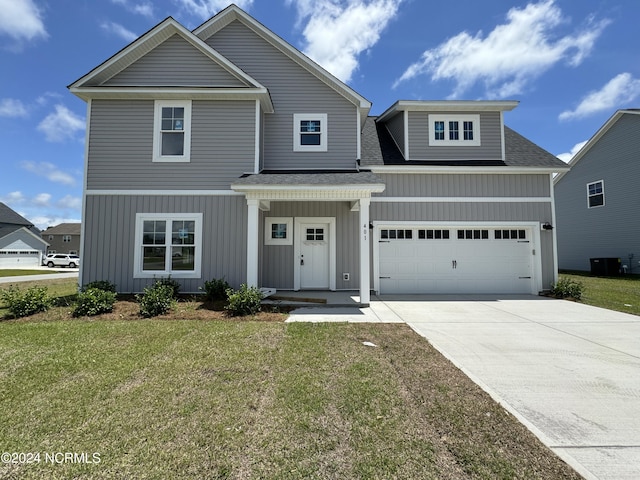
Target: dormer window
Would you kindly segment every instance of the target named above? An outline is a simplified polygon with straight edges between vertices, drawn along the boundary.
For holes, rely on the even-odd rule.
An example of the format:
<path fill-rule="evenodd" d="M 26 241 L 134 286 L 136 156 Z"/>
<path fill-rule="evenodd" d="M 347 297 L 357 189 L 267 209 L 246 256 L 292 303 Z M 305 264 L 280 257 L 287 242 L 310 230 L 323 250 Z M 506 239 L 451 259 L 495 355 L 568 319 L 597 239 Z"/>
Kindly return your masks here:
<path fill-rule="evenodd" d="M 439 114 L 435 115 L 429 115 L 429 146 L 480 146 L 480 130 L 479 132 L 480 119 L 479 115 L 446 115 Z"/>
<path fill-rule="evenodd" d="M 299 152 L 323 152 L 327 151 L 327 114 L 294 114 L 293 129 L 293 141 L 294 151 Z"/>

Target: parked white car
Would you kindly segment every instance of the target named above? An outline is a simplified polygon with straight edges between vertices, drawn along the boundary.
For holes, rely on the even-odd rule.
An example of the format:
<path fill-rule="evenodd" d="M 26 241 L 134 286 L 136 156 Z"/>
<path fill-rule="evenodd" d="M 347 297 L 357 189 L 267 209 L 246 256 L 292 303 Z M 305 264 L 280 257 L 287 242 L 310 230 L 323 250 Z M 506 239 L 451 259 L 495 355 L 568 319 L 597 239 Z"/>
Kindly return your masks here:
<path fill-rule="evenodd" d="M 48 254 L 43 260 L 43 264 L 51 268 L 55 266 L 59 266 L 73 268 L 79 267 L 80 259 L 78 255 L 68 254 Z"/>

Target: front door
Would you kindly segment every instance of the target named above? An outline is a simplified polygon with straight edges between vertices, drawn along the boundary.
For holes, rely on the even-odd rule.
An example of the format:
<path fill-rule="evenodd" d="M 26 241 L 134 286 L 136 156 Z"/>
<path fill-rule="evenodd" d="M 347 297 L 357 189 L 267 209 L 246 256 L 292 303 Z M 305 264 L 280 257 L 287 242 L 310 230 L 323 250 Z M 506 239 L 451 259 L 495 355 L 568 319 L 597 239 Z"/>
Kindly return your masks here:
<path fill-rule="evenodd" d="M 298 261 L 300 274 L 300 288 L 305 289 L 328 289 L 330 286 L 330 270 L 329 265 L 330 255 L 330 223 L 301 223 L 298 231 L 300 244 L 300 252 Z"/>

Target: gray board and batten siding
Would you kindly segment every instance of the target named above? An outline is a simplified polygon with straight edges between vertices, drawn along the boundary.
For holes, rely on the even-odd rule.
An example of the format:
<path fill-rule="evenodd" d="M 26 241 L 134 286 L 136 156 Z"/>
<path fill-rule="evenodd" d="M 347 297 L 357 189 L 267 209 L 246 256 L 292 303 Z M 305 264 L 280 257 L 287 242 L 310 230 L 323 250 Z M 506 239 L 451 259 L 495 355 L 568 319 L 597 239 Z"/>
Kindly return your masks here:
<path fill-rule="evenodd" d="M 98 280 L 108 280 L 116 284 L 120 293 L 140 292 L 155 280 L 151 278 L 133 279 L 134 269 L 135 229 L 136 213 L 203 213 L 202 252 L 202 279 L 180 279 L 181 291 L 187 293 L 197 293 L 205 281 L 217 278 L 223 278 L 236 288 L 246 281 L 247 212 L 245 198 L 240 196 L 96 195 L 88 195 L 86 199 L 84 249 L 93 253 L 82 260 L 82 283 Z"/>
<path fill-rule="evenodd" d="M 212 47 L 257 81 L 268 87 L 275 113 L 264 115 L 264 169 L 269 170 L 313 169 L 354 170 L 357 157 L 357 138 L 359 134 L 357 119 L 357 107 L 345 98 L 238 21 L 233 21 L 205 41 Z M 326 113 L 328 117 L 328 152 L 293 152 L 293 117 L 295 113 L 310 114 Z"/>
<path fill-rule="evenodd" d="M 249 87 L 246 83 L 241 80 L 198 50 L 179 35 L 175 34 L 128 67 L 102 84 L 104 86 L 177 86 L 236 87 Z"/>
<path fill-rule="evenodd" d="M 89 152 L 90 160 L 87 173 L 87 190 L 228 190 L 231 183 L 246 172 L 253 172 L 255 168 L 255 117 L 256 105 L 254 101 L 231 100 L 194 100 L 192 104 L 191 162 L 153 162 L 154 101 L 150 100 L 92 100 L 91 105 L 91 122 L 89 140 Z"/>
<path fill-rule="evenodd" d="M 640 223 L 637 218 L 640 205 L 640 114 L 624 114 L 556 184 L 555 189 L 559 269 L 590 271 L 590 258 L 619 258 L 632 269 L 631 273 L 640 273 Z M 605 206 L 588 209 L 587 184 L 603 180 Z M 629 262 L 628 254 L 633 254 L 634 258 Z"/>

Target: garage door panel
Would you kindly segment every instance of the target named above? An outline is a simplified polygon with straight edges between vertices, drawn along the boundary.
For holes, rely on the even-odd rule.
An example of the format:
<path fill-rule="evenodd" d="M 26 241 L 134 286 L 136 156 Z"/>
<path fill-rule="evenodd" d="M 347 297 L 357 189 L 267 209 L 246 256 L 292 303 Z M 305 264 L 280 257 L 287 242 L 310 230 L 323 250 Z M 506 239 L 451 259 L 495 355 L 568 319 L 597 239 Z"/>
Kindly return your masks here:
<path fill-rule="evenodd" d="M 391 229 L 387 230 L 389 236 L 402 234 L 405 238 L 390 238 L 380 243 L 379 254 L 380 292 L 388 293 L 532 293 L 533 260 L 530 228 L 504 228 L 475 226 L 446 229 L 425 225 L 413 227 L 412 233 L 406 228 L 396 232 Z M 434 238 L 434 233 L 443 236 L 446 230 L 447 238 Z"/>

